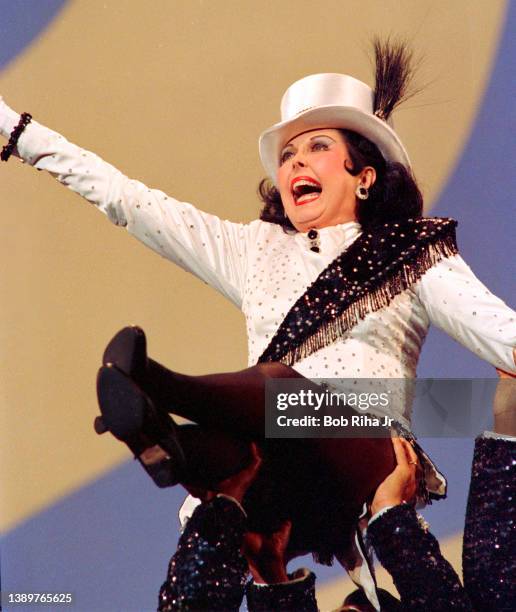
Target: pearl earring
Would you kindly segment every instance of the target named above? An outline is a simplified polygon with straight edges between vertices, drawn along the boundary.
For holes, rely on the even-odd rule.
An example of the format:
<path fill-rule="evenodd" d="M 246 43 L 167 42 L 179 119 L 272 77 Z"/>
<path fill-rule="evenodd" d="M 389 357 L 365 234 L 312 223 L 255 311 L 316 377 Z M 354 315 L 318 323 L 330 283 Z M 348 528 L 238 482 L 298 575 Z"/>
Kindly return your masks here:
<path fill-rule="evenodd" d="M 369 192 L 368 188 L 361 184 L 358 184 L 355 193 L 358 199 L 365 200 L 369 198 Z"/>

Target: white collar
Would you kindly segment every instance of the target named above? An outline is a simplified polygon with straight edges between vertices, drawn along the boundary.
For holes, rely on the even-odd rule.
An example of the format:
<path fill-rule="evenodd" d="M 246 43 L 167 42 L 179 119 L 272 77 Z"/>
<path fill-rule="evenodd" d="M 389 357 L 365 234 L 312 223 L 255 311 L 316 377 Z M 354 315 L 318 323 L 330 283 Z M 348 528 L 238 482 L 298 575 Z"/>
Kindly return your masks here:
<path fill-rule="evenodd" d="M 326 252 L 329 248 L 332 252 L 336 248 L 342 248 L 348 245 L 356 239 L 362 230 L 361 225 L 355 221 L 347 222 L 314 230 L 317 232 L 315 240 L 307 237 L 311 230 L 304 232 L 297 232 L 294 237 L 300 245 L 308 249 L 312 246 L 317 243 L 322 251 Z"/>

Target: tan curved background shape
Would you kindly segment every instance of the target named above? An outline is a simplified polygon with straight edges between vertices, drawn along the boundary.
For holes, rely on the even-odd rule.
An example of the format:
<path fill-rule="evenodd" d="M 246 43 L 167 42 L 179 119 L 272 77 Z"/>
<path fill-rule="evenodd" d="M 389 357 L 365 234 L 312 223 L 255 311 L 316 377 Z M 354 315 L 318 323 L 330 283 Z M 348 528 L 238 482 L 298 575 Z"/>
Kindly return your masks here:
<path fill-rule="evenodd" d="M 407 35 L 425 58 L 420 78 L 428 87 L 396 115 L 397 129 L 406 144 L 429 204 L 435 199 L 462 150 L 483 93 L 503 21 L 506 4 L 503 0 L 337 1 L 198 1 L 74 0 L 44 34 L 0 76 L 0 92 L 14 109 L 31 111 L 36 118 L 113 163 L 128 174 L 209 211 L 231 219 L 247 221 L 257 217 L 256 184 L 263 174 L 257 153 L 257 134 L 278 120 L 279 99 L 290 82 L 313 72 L 347 72 L 371 82 L 366 43 L 373 33 Z M 147 329 L 152 355 L 175 369 L 196 373 L 243 368 L 246 364 L 245 331 L 241 315 L 214 292 L 144 248 L 50 178 L 14 161 L 0 166 L 1 236 L 1 383 L 0 528 L 6 530 L 129 456 L 124 446 L 93 433 L 92 421 L 97 412 L 94 381 L 104 345 L 117 329 L 132 322 Z"/>

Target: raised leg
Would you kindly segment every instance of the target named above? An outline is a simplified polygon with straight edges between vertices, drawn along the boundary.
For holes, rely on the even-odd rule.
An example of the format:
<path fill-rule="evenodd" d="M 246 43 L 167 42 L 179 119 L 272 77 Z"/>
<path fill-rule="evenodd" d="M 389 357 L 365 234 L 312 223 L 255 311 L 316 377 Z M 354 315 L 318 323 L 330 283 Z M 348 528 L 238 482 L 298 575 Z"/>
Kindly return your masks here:
<path fill-rule="evenodd" d="M 261 471 L 245 497 L 244 504 L 248 512 L 250 528 L 264 531 L 274 529 L 278 521 L 290 517 L 294 521 L 291 541 L 296 550 L 315 551 L 322 560 L 329 560 L 333 552 L 346 550 L 350 534 L 364 502 L 372 496 L 377 486 L 394 468 L 395 460 L 391 442 L 389 438 L 265 440 L 264 427 L 265 384 L 272 378 L 304 378 L 291 368 L 279 363 L 260 364 L 238 372 L 193 376 L 173 372 L 144 355 L 141 338 L 132 344 L 137 355 L 123 355 L 119 361 L 117 353 L 123 343 L 111 342 L 104 357 L 124 365 L 158 412 L 177 414 L 197 423 L 200 427 L 197 440 L 190 445 L 193 457 L 197 453 L 198 467 L 195 471 L 206 476 L 213 454 L 216 462 L 225 460 L 234 474 L 240 467 L 241 449 L 235 447 L 234 442 L 256 440 L 263 448 L 265 456 Z M 186 444 L 176 429 L 176 435 L 183 448 Z M 216 438 L 216 432 L 224 434 L 225 438 Z M 206 447 L 210 449 L 204 457 Z"/>
<path fill-rule="evenodd" d="M 175 372 L 147 357 L 144 331 L 137 327 L 128 327 L 117 333 L 107 346 L 103 356 L 104 365 L 111 363 L 134 380 L 153 402 L 156 407 L 191 420 L 205 427 L 224 430 L 255 439 L 264 435 L 264 419 L 265 385 L 267 380 L 273 378 L 304 378 L 291 368 L 280 363 L 269 363 L 261 364 L 236 372 L 195 376 L 191 376 Z"/>
<path fill-rule="evenodd" d="M 205 427 L 218 428 L 255 439 L 263 438 L 265 425 L 265 385 L 267 380 L 273 378 L 304 378 L 291 368 L 279 363 L 260 364 L 237 372 L 192 376 L 176 373 L 149 358 L 145 388 L 154 402 L 172 413 L 189 419 Z"/>

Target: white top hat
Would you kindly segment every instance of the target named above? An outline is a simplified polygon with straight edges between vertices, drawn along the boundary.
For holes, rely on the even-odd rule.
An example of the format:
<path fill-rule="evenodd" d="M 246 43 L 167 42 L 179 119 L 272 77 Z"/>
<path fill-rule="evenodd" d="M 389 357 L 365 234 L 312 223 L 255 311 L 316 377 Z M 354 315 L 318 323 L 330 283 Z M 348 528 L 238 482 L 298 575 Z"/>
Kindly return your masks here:
<path fill-rule="evenodd" d="M 376 145 L 386 160 L 399 162 L 410 169 L 410 159 L 401 141 L 393 129 L 391 120 L 385 121 L 374 114 L 374 92 L 368 85 L 351 76 L 333 73 L 323 73 L 308 76 L 292 84 L 286 91 L 281 102 L 281 121 L 262 133 L 259 140 L 259 149 L 261 160 L 268 175 L 275 183 L 281 150 L 286 143 L 297 135 L 315 129 L 334 128 L 351 130 L 367 138 Z"/>

